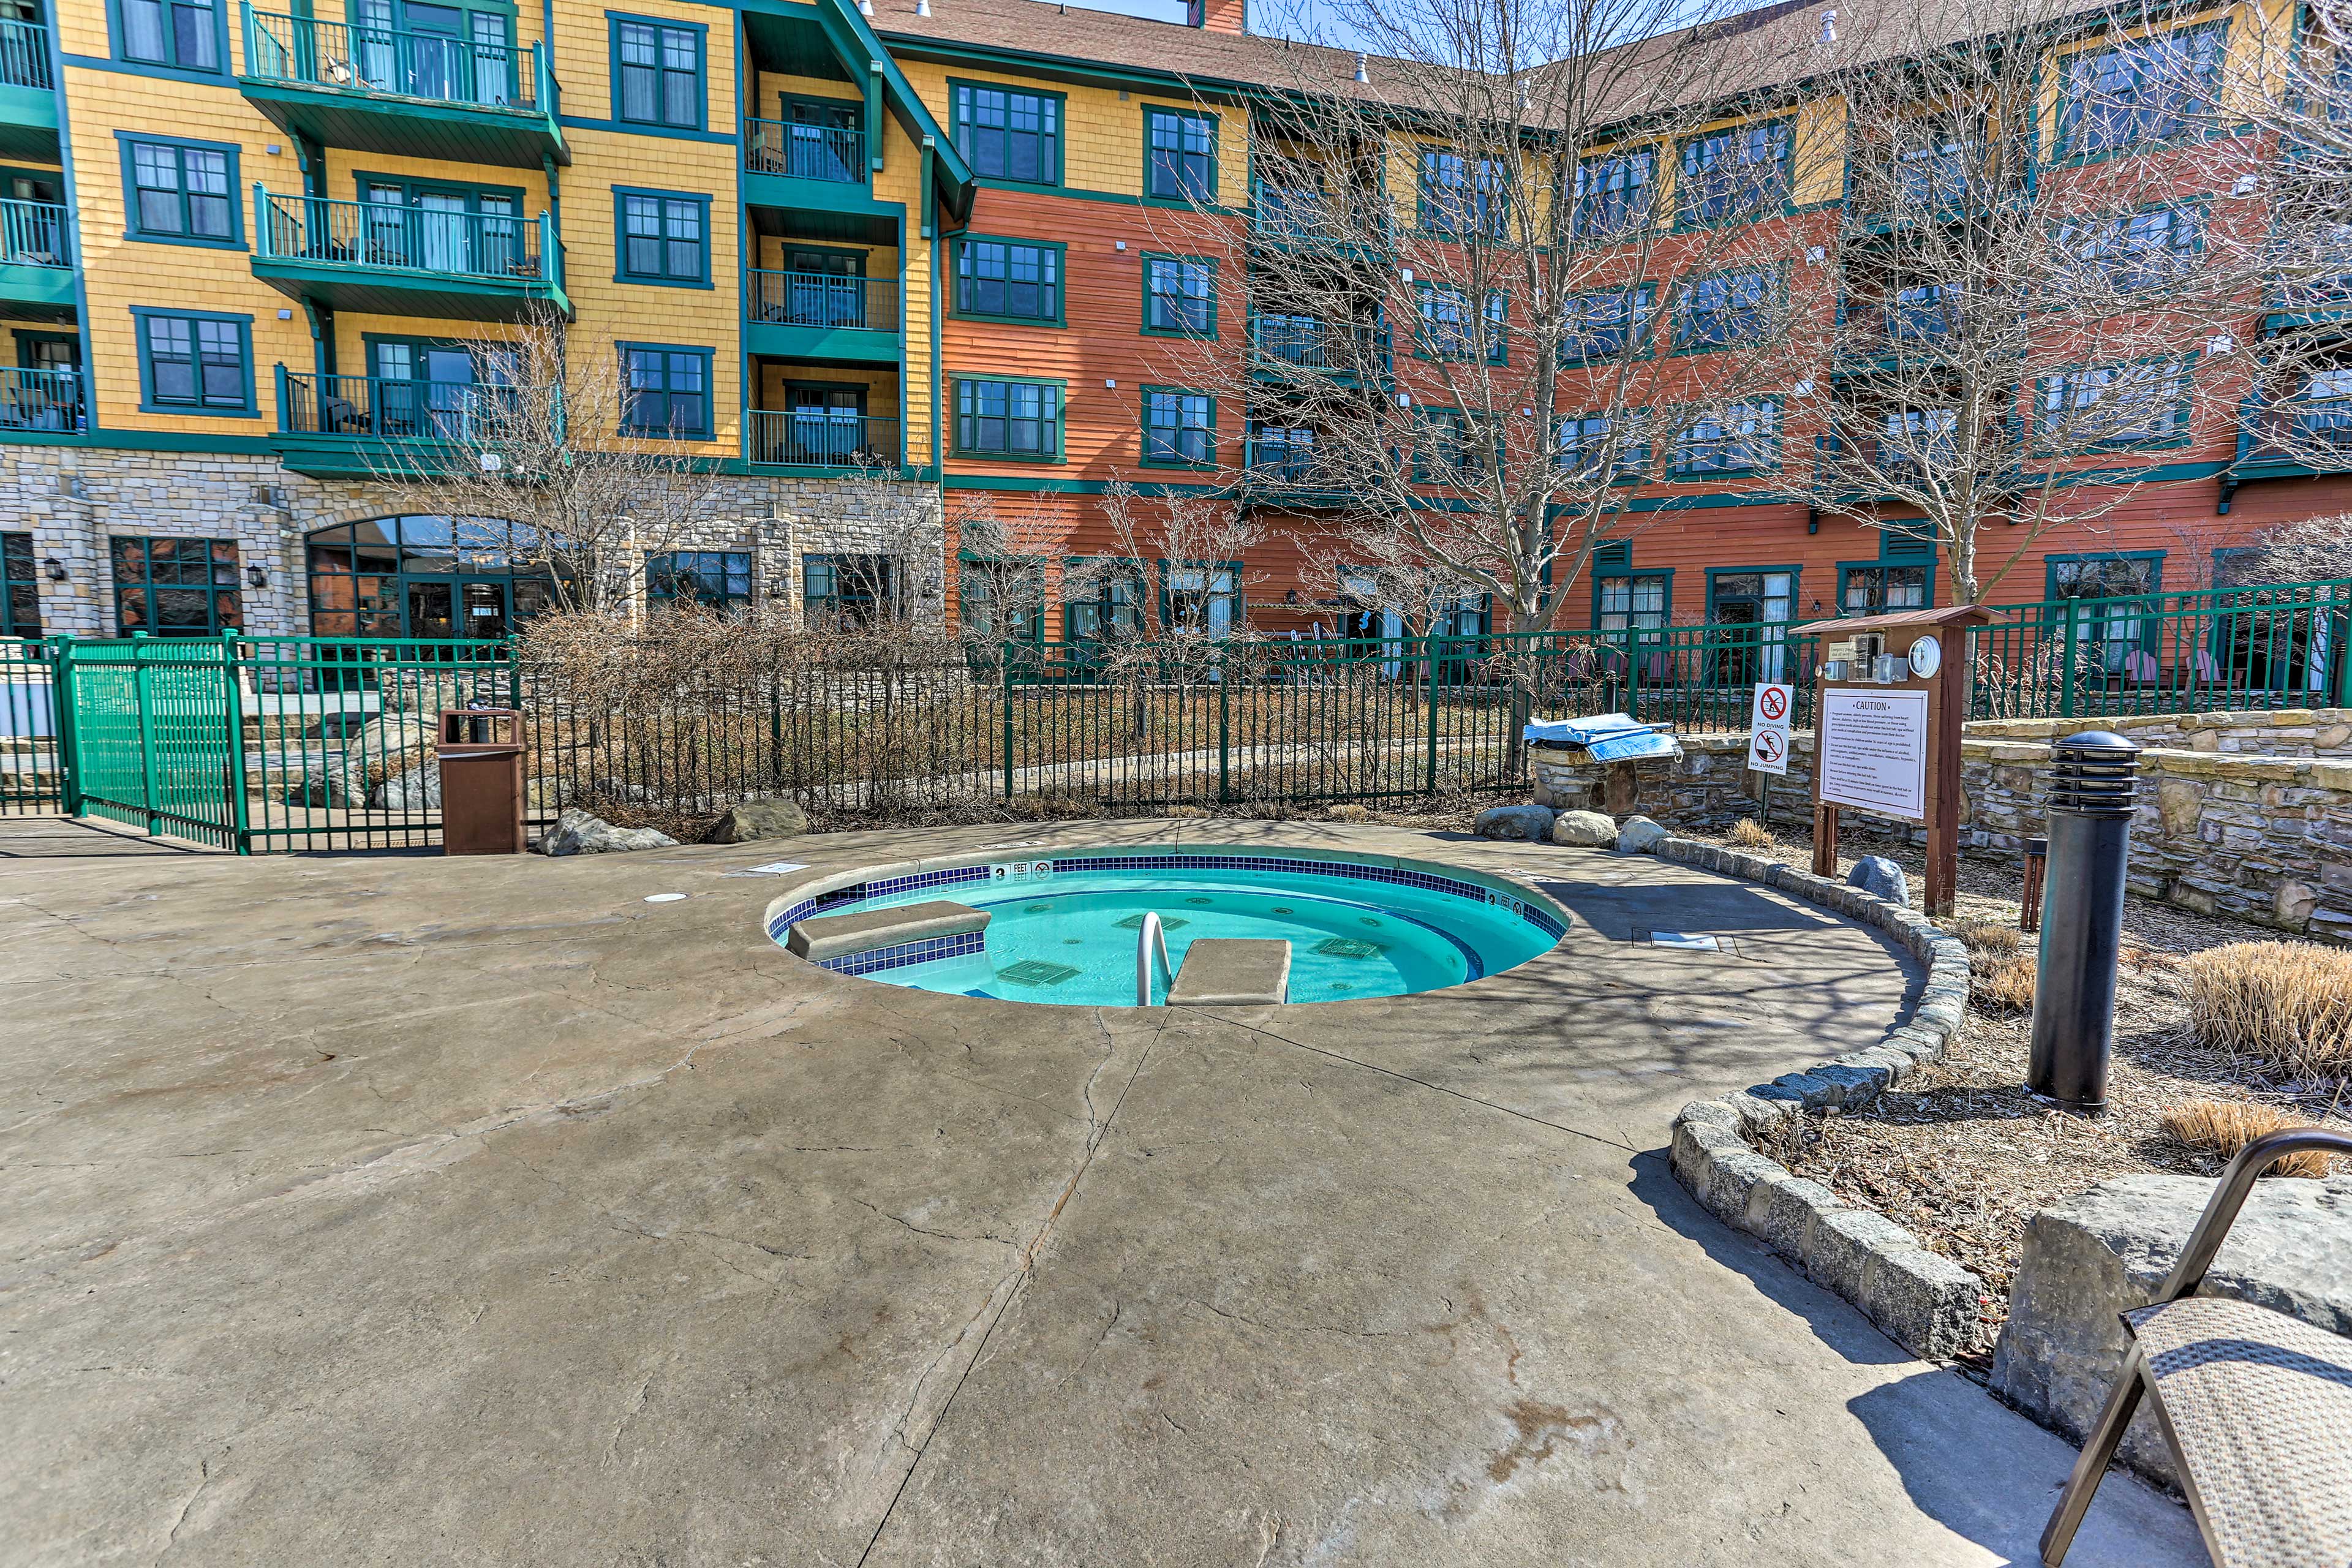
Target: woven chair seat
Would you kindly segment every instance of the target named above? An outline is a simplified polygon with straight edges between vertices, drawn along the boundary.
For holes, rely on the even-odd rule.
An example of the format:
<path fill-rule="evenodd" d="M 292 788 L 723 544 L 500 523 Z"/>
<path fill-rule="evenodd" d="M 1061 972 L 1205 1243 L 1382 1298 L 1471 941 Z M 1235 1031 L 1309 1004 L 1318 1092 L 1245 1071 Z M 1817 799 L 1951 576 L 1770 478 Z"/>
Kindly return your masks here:
<path fill-rule="evenodd" d="M 2279 1312 L 2231 1299 L 2193 1296 L 2124 1314 L 2147 1360 L 2159 1412 L 2222 1568 L 2344 1568 L 2352 1562 L 2352 1342 Z"/>

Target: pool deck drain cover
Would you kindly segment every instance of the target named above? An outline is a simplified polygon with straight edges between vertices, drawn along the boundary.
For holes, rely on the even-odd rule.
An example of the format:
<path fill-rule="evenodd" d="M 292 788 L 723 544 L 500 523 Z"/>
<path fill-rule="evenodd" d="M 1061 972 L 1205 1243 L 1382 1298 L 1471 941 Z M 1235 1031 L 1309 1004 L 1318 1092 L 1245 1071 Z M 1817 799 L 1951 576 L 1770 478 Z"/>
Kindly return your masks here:
<path fill-rule="evenodd" d="M 1652 931 L 1647 933 L 1649 945 L 1679 950 L 1717 952 L 1722 951 L 1722 944 L 1716 935 L 1677 931 Z"/>
<path fill-rule="evenodd" d="M 1082 973 L 1076 967 L 1032 959 L 1022 961 L 997 972 L 999 979 L 1025 986 L 1051 986 L 1060 984 Z"/>

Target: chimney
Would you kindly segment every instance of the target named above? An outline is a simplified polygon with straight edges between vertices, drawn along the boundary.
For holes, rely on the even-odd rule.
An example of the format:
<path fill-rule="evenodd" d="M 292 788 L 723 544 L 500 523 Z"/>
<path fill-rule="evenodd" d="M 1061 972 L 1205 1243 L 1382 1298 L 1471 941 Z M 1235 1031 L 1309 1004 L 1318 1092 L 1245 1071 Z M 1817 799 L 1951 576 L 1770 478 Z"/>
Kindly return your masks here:
<path fill-rule="evenodd" d="M 1235 35 L 1246 34 L 1246 0 L 1187 0 L 1187 25 L 1206 30 Z"/>

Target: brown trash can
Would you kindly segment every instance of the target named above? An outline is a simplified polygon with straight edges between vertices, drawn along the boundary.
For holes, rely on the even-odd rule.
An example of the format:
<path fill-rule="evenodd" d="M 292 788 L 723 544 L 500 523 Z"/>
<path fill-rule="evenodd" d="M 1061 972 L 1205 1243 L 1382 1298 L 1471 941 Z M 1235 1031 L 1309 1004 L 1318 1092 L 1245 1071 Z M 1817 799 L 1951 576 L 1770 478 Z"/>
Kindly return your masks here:
<path fill-rule="evenodd" d="M 442 710 L 436 749 L 441 789 L 445 855 L 521 854 L 527 849 L 524 822 L 523 752 L 520 711 L 509 709 Z"/>

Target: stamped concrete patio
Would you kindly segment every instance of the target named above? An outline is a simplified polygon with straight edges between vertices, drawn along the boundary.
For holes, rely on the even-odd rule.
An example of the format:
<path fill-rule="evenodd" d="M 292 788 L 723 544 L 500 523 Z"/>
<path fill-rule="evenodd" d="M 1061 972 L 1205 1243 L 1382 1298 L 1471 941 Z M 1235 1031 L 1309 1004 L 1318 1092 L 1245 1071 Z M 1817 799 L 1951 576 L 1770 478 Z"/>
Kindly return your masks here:
<path fill-rule="evenodd" d="M 2021 1564 L 2073 1452 L 1956 1375 L 1910 1361 L 1850 1309 L 1703 1214 L 1665 1171 L 1667 1121 L 1680 1103 L 1870 1042 L 1897 1017 L 1916 970 L 1874 935 L 1771 891 L 1640 858 L 1360 827 L 1190 823 L 925 832 L 920 850 L 1160 840 L 1341 845 L 1537 873 L 1580 922 L 1556 952 L 1508 973 L 1423 998 L 1228 1011 L 1062 1009 L 920 994 L 814 971 L 763 940 L 761 912 L 802 876 L 908 857 L 908 835 L 856 835 L 572 861 L 178 857 L 58 824 L 0 826 L 0 1563 L 621 1564 Z M 2137 1483 L 2113 1479 L 2072 1563 L 2081 1567 L 2201 1563 L 2186 1514 Z M 1733 952 L 1667 952 L 1626 940 L 1650 927 L 1724 932 Z M 787 856 L 808 874 L 735 875 Z"/>

